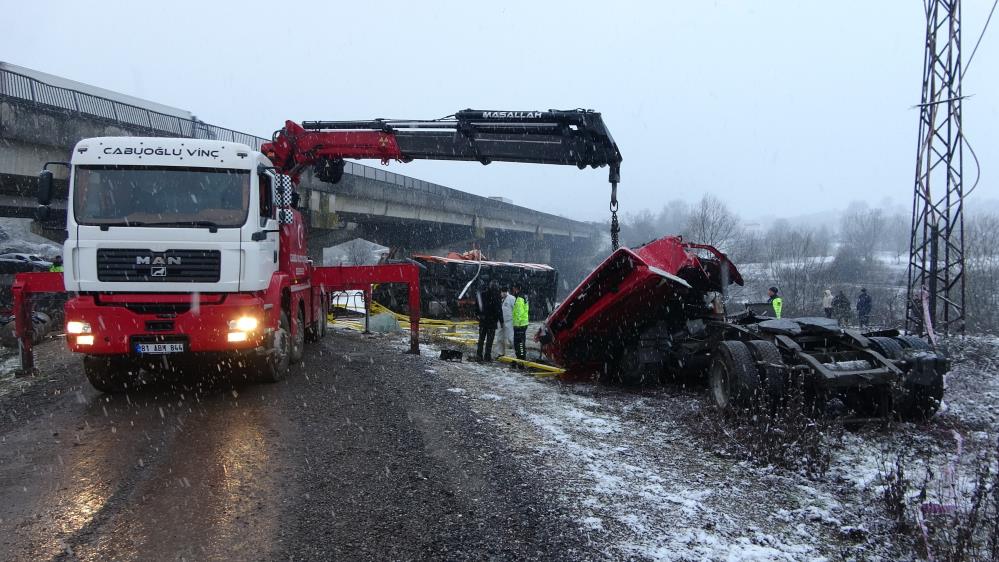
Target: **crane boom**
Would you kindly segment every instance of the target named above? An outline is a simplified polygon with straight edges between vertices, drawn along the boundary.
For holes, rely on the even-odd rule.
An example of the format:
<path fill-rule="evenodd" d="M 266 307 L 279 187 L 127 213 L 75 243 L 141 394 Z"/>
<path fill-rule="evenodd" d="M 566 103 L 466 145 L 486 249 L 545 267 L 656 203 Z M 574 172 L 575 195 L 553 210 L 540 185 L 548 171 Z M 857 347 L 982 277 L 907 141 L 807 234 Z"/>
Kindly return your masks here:
<path fill-rule="evenodd" d="M 307 167 L 312 166 L 318 179 L 334 184 L 341 179 L 344 159 L 376 158 L 385 163 L 391 160 L 406 162 L 418 159 L 476 161 L 486 164 L 496 161 L 547 164 L 574 165 L 580 168 L 610 166 L 610 181 L 619 181 L 621 154 L 598 112 L 585 110 L 551 111 L 487 111 L 470 109 L 455 113 L 452 117 L 436 120 L 306 121 L 301 124 L 289 121 L 261 148 L 279 170 L 296 180 Z"/>
<path fill-rule="evenodd" d="M 290 176 L 297 184 L 302 172 L 311 166 L 317 180 L 335 184 L 342 179 L 345 159 L 379 159 L 385 165 L 391 160 L 409 162 L 417 159 L 475 161 L 485 164 L 498 161 L 545 164 L 574 165 L 581 169 L 609 166 L 611 226 L 612 248 L 617 249 L 620 229 L 617 217 L 617 185 L 620 180 L 621 153 L 604 123 L 600 113 L 591 110 L 497 111 L 466 109 L 446 118 L 435 120 L 406 120 L 380 119 L 356 121 L 306 121 L 301 124 L 288 120 L 261 149 L 279 171 Z"/>

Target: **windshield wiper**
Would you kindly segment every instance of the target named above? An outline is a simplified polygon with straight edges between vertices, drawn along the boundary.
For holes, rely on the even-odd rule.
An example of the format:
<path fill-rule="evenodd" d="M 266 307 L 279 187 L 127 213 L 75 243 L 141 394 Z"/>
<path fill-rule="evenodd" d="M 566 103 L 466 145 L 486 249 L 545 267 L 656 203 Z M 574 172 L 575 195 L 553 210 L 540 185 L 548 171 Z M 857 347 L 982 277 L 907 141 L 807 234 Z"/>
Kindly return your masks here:
<path fill-rule="evenodd" d="M 154 222 L 138 221 L 124 221 L 109 223 L 102 223 L 99 225 L 102 231 L 107 231 L 111 226 L 118 227 L 145 226 L 154 227 L 162 226 L 167 227 L 187 226 L 198 227 L 207 227 L 211 233 L 217 232 L 219 225 L 212 221 L 198 220 L 194 221 Z"/>
<path fill-rule="evenodd" d="M 120 221 L 122 222 L 117 222 L 101 223 L 98 225 L 102 231 L 108 231 L 110 226 L 121 227 L 140 226 L 144 226 L 146 223 L 142 221 Z"/>
<path fill-rule="evenodd" d="M 207 227 L 211 233 L 217 232 L 219 226 L 216 222 L 201 220 L 193 220 L 191 221 L 184 221 L 164 222 L 148 223 L 148 226 L 165 226 L 169 227 L 184 226 L 203 227 Z"/>

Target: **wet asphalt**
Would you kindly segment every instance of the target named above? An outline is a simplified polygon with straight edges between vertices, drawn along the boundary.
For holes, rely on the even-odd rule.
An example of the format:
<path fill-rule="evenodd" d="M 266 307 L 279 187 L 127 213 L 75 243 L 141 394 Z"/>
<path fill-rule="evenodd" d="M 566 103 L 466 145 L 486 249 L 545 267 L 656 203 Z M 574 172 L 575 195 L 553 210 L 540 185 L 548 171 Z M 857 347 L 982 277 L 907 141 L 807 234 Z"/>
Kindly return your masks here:
<path fill-rule="evenodd" d="M 337 332 L 307 350 L 305 360 L 281 383 L 266 385 L 244 383 L 238 375 L 219 374 L 204 384 L 191 379 L 155 382 L 123 395 L 102 395 L 86 385 L 80 361 L 54 340 L 37 348 L 42 376 L 27 383 L 9 383 L 0 399 L 0 560 L 330 560 L 517 559 L 574 560 L 599 557 L 560 510 L 554 491 L 518 462 L 492 422 L 481 419 L 439 378 L 431 375 L 437 359 L 407 355 L 376 336 Z"/>

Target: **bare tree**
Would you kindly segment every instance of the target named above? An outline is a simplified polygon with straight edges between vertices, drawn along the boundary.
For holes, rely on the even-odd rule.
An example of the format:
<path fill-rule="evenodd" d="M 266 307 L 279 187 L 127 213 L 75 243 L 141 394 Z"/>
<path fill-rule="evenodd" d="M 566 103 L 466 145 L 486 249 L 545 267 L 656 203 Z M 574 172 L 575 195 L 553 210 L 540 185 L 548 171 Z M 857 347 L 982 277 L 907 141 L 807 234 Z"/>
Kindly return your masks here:
<path fill-rule="evenodd" d="M 733 240 L 739 229 L 739 218 L 718 198 L 709 194 L 705 194 L 693 209 L 687 221 L 687 234 L 692 241 L 712 245 L 724 250 Z"/>
<path fill-rule="evenodd" d="M 649 209 L 643 209 L 635 213 L 627 213 L 621 224 L 621 241 L 624 246 L 633 247 L 643 244 L 664 235 L 657 225 L 657 218 Z"/>
<path fill-rule="evenodd" d="M 780 289 L 789 316 L 800 316 L 818 313 L 820 296 L 829 283 L 824 259 L 828 248 L 828 240 L 821 230 L 804 227 L 793 227 L 785 220 L 777 220 L 766 234 L 767 268 L 771 276 L 771 282 Z"/>
<path fill-rule="evenodd" d="M 887 228 L 887 221 L 881 209 L 874 209 L 858 208 L 854 204 L 844 215 L 841 221 L 840 237 L 846 250 L 853 254 L 861 257 L 867 261 L 873 260 L 875 251 L 886 246 L 884 238 Z"/>
<path fill-rule="evenodd" d="M 965 230 L 965 267 L 967 327 L 970 332 L 999 333 L 999 214 L 982 214 L 967 219 Z"/>
<path fill-rule="evenodd" d="M 686 232 L 689 219 L 691 212 L 690 205 L 683 200 L 675 199 L 664 205 L 657 217 L 658 226 L 664 235 L 679 235 L 686 236 Z"/>

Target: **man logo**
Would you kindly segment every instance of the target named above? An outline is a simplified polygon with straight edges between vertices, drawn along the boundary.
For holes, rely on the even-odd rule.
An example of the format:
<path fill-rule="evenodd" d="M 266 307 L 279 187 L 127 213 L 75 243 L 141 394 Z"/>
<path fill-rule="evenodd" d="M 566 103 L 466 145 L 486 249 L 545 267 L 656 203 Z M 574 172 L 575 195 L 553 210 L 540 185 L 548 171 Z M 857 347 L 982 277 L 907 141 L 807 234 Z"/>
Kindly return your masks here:
<path fill-rule="evenodd" d="M 168 257 L 163 254 L 154 254 L 151 256 L 136 256 L 136 265 L 181 265 L 183 260 L 179 257 L 173 256 Z"/>
<path fill-rule="evenodd" d="M 167 267 L 153 267 L 150 271 L 150 277 L 166 277 L 167 273 Z"/>

